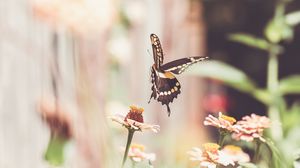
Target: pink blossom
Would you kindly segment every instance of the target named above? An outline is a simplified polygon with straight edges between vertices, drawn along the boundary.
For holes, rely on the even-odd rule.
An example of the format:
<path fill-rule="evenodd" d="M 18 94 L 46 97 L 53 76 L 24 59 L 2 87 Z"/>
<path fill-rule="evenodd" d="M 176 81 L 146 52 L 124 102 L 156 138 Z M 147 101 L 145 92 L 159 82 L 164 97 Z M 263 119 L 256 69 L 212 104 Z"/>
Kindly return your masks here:
<path fill-rule="evenodd" d="M 255 114 L 251 114 L 251 116 L 246 116 L 242 118 L 242 120 L 237 122 L 234 126 L 235 129 L 239 131 L 233 133 L 232 136 L 234 139 L 239 140 L 252 141 L 256 138 L 260 139 L 261 141 L 265 142 L 265 140 L 262 136 L 265 128 L 269 128 L 271 123 L 270 119 L 265 116 L 260 116 Z"/>
<path fill-rule="evenodd" d="M 219 112 L 219 114 L 218 118 L 214 117 L 215 116 L 209 115 L 209 116 L 205 118 L 204 125 L 210 125 L 215 127 L 224 129 L 230 131 L 230 132 L 235 131 L 236 131 L 235 127 L 233 127 L 233 125 L 236 121 L 236 119 L 232 117 L 228 116 L 222 114 L 222 112 Z"/>
<path fill-rule="evenodd" d="M 153 161 L 156 159 L 156 155 L 153 153 L 146 153 L 144 152 L 145 148 L 143 145 L 137 144 L 132 144 L 129 149 L 128 156 L 131 159 L 135 162 L 142 162 L 143 160 L 147 160 L 152 162 Z"/>

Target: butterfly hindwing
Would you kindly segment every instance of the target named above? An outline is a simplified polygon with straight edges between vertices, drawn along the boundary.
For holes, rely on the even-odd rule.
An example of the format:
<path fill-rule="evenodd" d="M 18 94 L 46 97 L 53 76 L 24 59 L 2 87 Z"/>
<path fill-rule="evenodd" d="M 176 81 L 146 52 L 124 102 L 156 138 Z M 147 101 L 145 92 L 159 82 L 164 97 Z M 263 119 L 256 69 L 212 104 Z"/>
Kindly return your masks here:
<path fill-rule="evenodd" d="M 176 98 L 181 93 L 180 88 L 181 88 L 180 84 L 176 78 L 171 78 L 173 79 L 167 78 L 160 78 L 160 82 L 159 82 L 157 87 L 158 87 L 159 94 L 157 100 L 158 101 L 162 103 L 163 106 L 165 104 L 167 107 L 168 112 L 168 116 L 170 116 L 171 111 L 170 110 L 169 103 L 172 103 L 175 97 Z"/>
<path fill-rule="evenodd" d="M 153 67 L 152 70 L 152 92 L 150 100 L 153 96 L 153 98 L 162 103 L 162 105 L 166 105 L 168 110 L 168 114 L 170 117 L 170 112 L 169 103 L 173 102 L 174 98 L 177 98 L 178 94 L 180 94 L 181 90 L 180 92 L 181 87 L 179 82 L 174 75 L 173 75 L 169 72 L 164 72 L 166 73 L 156 71 Z"/>
<path fill-rule="evenodd" d="M 160 67 L 163 63 L 163 58 L 164 60 L 163 53 L 163 52 L 160 41 L 157 35 L 153 34 L 151 34 L 150 37 L 152 46 L 153 54 L 154 62 L 157 69 L 161 68 Z"/>
<path fill-rule="evenodd" d="M 192 57 L 179 59 L 162 65 L 160 69 L 164 71 L 171 72 L 175 74 L 180 74 L 186 70 L 187 68 L 195 63 L 202 61 L 206 59 L 208 59 L 208 57 L 203 56 L 199 56 L 197 57 Z"/>

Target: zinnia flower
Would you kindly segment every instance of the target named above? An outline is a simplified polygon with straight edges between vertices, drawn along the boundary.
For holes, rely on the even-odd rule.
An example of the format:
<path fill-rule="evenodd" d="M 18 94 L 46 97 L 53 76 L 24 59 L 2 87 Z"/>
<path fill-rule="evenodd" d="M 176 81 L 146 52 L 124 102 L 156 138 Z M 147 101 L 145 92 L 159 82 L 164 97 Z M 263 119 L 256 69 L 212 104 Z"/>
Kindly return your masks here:
<path fill-rule="evenodd" d="M 150 130 L 156 133 L 160 130 L 160 126 L 159 125 L 155 125 L 149 124 L 144 123 L 143 115 L 141 114 L 145 111 L 144 110 L 143 108 L 139 108 L 135 106 L 130 106 L 130 110 L 126 116 L 120 115 L 115 115 L 108 118 L 110 118 L 114 121 L 121 124 L 127 128 L 128 129 L 138 131 Z"/>
<path fill-rule="evenodd" d="M 250 158 L 248 154 L 244 152 L 243 151 L 240 147 L 233 145 L 226 145 L 221 151 L 225 153 L 226 153 L 226 155 L 230 156 L 234 162 L 249 162 L 250 160 Z"/>
<path fill-rule="evenodd" d="M 44 157 L 50 164 L 58 166 L 64 164 L 65 158 L 64 150 L 67 143 L 74 135 L 73 128 L 72 119 L 67 110 L 56 98 L 48 97 L 50 98 L 43 98 L 39 103 L 38 101 L 37 111 L 40 113 L 41 117 L 45 123 L 49 126 L 51 134 L 50 133 L 50 138 L 47 149 L 45 152 Z"/>
<path fill-rule="evenodd" d="M 70 139 L 73 135 L 73 129 L 72 131 L 73 126 L 71 120 L 71 118 L 66 109 L 62 106 L 60 102 L 57 102 L 57 100 L 49 97 L 50 98 L 44 98 L 38 103 L 37 110 L 40 114 L 42 119 L 46 122 L 49 127 L 51 131 L 51 135 L 54 136 L 58 136 L 62 137 L 66 139 Z"/>
<path fill-rule="evenodd" d="M 156 159 L 156 155 L 153 153 L 146 153 L 144 152 L 145 148 L 143 145 L 137 144 L 132 144 L 129 149 L 128 156 L 129 158 L 135 162 L 141 162 L 145 160 L 152 162 L 153 161 Z"/>
<path fill-rule="evenodd" d="M 121 124 L 127 128 L 128 130 L 128 135 L 126 147 L 123 158 L 122 164 L 122 168 L 123 168 L 126 161 L 127 157 L 130 153 L 129 154 L 130 150 L 131 149 L 131 158 L 137 161 L 142 159 L 142 155 L 143 157 L 147 156 L 142 153 L 141 152 L 141 148 L 134 148 L 130 148 L 131 146 L 131 142 L 135 131 L 151 130 L 152 131 L 156 133 L 158 132 L 160 128 L 159 125 L 157 125 L 145 124 L 144 121 L 142 113 L 144 112 L 144 108 L 139 108 L 135 106 L 130 106 L 130 109 L 126 116 L 119 115 L 115 115 L 108 118 L 110 118 L 114 121 Z"/>
<path fill-rule="evenodd" d="M 232 134 L 232 137 L 237 140 L 244 140 L 249 142 L 254 140 L 256 138 L 260 139 L 261 141 L 265 142 L 265 140 L 262 136 L 265 128 L 269 128 L 271 123 L 270 119 L 265 116 L 260 116 L 255 114 L 251 114 L 251 116 L 246 116 L 242 118 L 242 120 L 237 122 L 234 126 L 234 127 L 239 131 Z"/>
<path fill-rule="evenodd" d="M 220 146 L 218 144 L 212 143 L 207 143 L 203 145 L 203 150 L 200 149 L 195 147 L 190 151 L 187 153 L 191 156 L 190 159 L 191 160 L 200 162 L 200 166 L 203 167 L 212 168 L 216 168 L 218 164 L 219 165 L 227 166 L 231 164 L 233 167 L 235 164 L 233 160 L 230 156 L 223 152 L 219 150 Z"/>
<path fill-rule="evenodd" d="M 233 125 L 236 121 L 236 119 L 232 117 L 228 116 L 222 114 L 222 112 L 219 112 L 219 114 L 218 118 L 214 117 L 215 116 L 209 115 L 209 116 L 205 118 L 204 125 L 209 125 L 226 130 L 231 131 L 229 132 L 236 131 L 235 127 L 233 127 Z"/>

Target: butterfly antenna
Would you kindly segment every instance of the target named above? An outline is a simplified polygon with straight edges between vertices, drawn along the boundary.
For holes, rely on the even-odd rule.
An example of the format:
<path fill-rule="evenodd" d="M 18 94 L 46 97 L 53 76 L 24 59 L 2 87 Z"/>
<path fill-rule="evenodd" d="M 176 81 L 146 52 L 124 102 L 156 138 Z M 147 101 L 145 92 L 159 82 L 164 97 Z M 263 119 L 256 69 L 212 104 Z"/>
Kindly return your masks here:
<path fill-rule="evenodd" d="M 147 53 L 151 56 L 149 49 L 147 49 Z"/>

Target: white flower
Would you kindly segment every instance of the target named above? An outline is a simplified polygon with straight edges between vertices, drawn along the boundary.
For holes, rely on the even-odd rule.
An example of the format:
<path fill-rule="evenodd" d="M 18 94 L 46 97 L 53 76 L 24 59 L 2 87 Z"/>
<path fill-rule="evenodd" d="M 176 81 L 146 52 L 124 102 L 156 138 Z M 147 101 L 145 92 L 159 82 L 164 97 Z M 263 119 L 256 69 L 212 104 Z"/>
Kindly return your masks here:
<path fill-rule="evenodd" d="M 227 156 L 231 157 L 233 161 L 238 162 L 249 162 L 250 160 L 250 158 L 248 154 L 244 152 L 243 151 L 240 147 L 232 145 L 226 145 L 221 151 L 221 152 L 226 154 Z"/>
<path fill-rule="evenodd" d="M 143 145 L 137 144 L 132 144 L 129 149 L 128 156 L 131 159 L 135 162 L 141 162 L 145 160 L 151 161 L 151 162 L 155 160 L 156 159 L 156 155 L 153 153 L 146 153 L 144 152 L 145 148 Z"/>
<path fill-rule="evenodd" d="M 234 166 L 235 164 L 233 160 L 230 156 L 223 152 L 219 150 L 218 150 L 220 146 L 218 144 L 212 143 L 207 143 L 203 145 L 203 151 L 200 149 L 195 147 L 190 151 L 187 153 L 191 156 L 190 159 L 191 160 L 200 162 L 200 166 L 210 168 L 216 168 L 218 164 L 225 166 L 231 165 Z"/>

